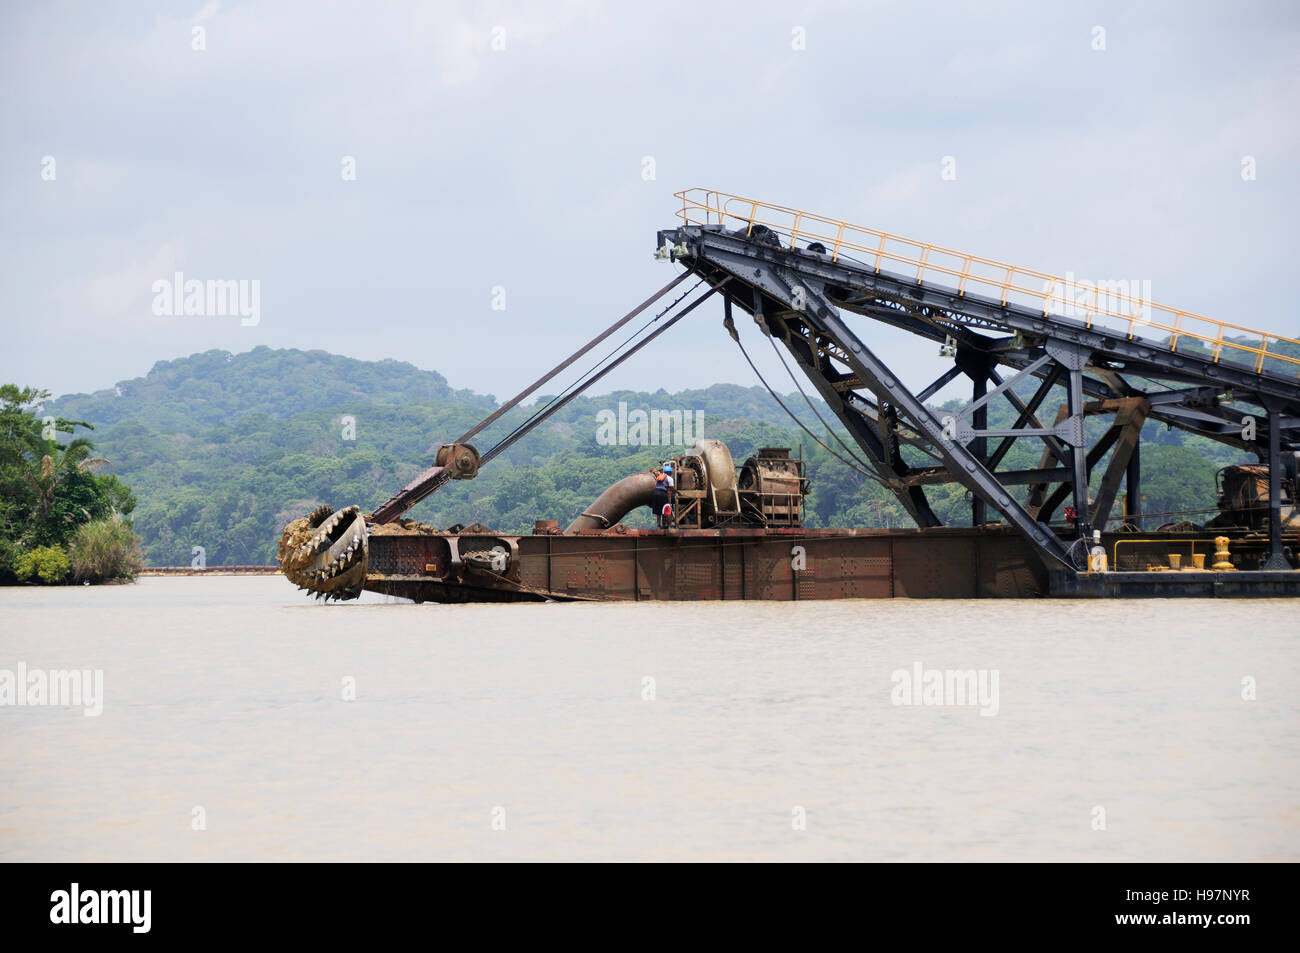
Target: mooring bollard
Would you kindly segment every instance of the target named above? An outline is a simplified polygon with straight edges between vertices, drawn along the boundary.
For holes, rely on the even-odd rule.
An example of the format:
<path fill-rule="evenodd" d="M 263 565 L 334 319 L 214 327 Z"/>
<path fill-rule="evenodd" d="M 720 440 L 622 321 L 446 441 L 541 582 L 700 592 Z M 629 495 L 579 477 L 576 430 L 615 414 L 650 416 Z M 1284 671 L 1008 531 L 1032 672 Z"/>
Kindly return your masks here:
<path fill-rule="evenodd" d="M 1216 548 L 1215 557 L 1216 560 L 1212 567 L 1215 571 L 1235 571 L 1236 567 L 1230 562 L 1229 543 L 1229 538 L 1225 536 L 1220 536 L 1215 538 L 1215 544 Z"/>

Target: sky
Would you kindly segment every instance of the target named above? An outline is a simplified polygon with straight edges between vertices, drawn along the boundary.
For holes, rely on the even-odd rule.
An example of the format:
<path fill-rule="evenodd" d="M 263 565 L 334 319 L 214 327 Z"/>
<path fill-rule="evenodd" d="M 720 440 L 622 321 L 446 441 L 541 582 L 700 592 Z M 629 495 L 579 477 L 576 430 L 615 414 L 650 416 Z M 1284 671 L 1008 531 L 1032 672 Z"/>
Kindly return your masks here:
<path fill-rule="evenodd" d="M 1296 269 L 1300 89 L 1300 7 L 1292 3 L 893 3 L 298 2 L 4 3 L 0 21 L 0 379 L 63 393 L 95 391 L 146 373 L 154 363 L 209 349 L 317 348 L 362 359 L 394 358 L 442 373 L 452 385 L 506 398 L 669 280 L 675 266 L 653 260 L 656 231 L 676 225 L 674 191 L 701 186 L 790 206 L 1029 267 L 1096 281 L 1148 281 L 1155 301 L 1272 332 L 1300 333 L 1300 315 L 1284 290 Z M 677 390 L 754 379 L 709 302 L 597 387 Z M 180 272 L 186 280 L 257 282 L 258 316 L 159 314 L 157 284 Z M 935 347 L 856 318 L 862 337 L 918 389 L 942 369 Z M 789 380 L 752 329 L 746 342 L 770 382 Z"/>

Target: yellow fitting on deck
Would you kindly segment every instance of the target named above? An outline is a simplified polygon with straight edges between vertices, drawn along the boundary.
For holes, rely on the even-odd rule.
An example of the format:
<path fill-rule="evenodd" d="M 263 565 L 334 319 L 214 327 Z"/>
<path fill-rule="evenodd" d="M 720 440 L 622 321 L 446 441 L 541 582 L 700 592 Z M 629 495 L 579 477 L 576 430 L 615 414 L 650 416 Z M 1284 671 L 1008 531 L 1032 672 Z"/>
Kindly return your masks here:
<path fill-rule="evenodd" d="M 1211 567 L 1216 571 L 1235 571 L 1236 567 L 1230 561 L 1229 545 L 1230 539 L 1225 536 L 1220 536 L 1215 538 L 1215 542 L 1216 550 L 1215 555 L 1216 561 Z"/>

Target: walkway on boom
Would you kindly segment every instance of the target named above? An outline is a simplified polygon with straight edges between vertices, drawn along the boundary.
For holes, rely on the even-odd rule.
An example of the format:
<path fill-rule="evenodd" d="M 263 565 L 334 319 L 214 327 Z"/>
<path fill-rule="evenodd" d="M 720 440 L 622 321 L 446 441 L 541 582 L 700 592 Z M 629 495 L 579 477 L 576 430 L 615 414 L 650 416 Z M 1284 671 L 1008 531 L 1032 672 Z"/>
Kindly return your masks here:
<path fill-rule="evenodd" d="M 1018 306 L 1035 311 L 1046 323 L 1057 324 L 1074 317 L 1082 328 L 1147 343 L 1172 355 L 1204 352 L 1211 364 L 1228 363 L 1251 369 L 1256 374 L 1290 382 L 1300 398 L 1300 340 L 1222 321 L 1134 296 L 1111 285 L 1052 275 L 799 210 L 698 187 L 674 194 L 683 204 L 677 215 L 688 225 L 725 225 L 743 228 L 745 237 L 776 241 L 789 250 L 804 249 L 827 255 L 830 263 L 865 264 L 877 275 L 891 272 L 915 286 L 944 285 L 959 298 L 984 296 L 1004 306 Z"/>

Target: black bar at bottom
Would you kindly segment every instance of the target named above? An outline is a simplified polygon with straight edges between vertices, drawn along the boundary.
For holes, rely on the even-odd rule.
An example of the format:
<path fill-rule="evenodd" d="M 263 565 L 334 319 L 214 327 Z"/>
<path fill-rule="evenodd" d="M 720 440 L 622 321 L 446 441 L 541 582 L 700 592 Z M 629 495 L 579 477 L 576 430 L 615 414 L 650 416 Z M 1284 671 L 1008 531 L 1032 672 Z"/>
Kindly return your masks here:
<path fill-rule="evenodd" d="M 632 908 L 624 875 L 572 867 L 546 875 L 556 889 L 538 890 L 531 870 L 512 883 L 509 872 L 467 870 L 447 878 L 415 865 L 287 864 L 79 864 L 11 865 L 13 875 L 0 900 L 7 943 L 18 940 L 91 943 L 173 942 L 184 938 L 260 940 L 292 937 L 295 949 L 318 937 L 337 949 L 340 942 L 458 924 L 514 922 L 546 933 L 561 920 L 569 931 L 579 930 L 565 888 L 582 890 L 582 910 Z M 762 886 L 747 883 L 749 871 L 730 871 L 739 889 L 763 888 L 774 897 L 803 897 L 788 910 L 742 906 L 711 928 L 734 935 L 767 931 L 779 924 L 807 938 L 825 934 L 907 935 L 918 948 L 948 937 L 999 945 L 1009 939 L 1069 936 L 1110 939 L 1130 935 L 1147 943 L 1202 937 L 1222 948 L 1265 939 L 1292 925 L 1292 870 L 1285 865 L 1239 864 L 892 864 L 848 878 L 839 869 L 819 878 L 812 871 L 764 871 Z M 687 890 L 676 907 L 653 915 L 663 928 L 701 912 L 707 900 Z M 673 876 L 688 879 L 717 880 L 708 870 L 684 870 Z M 103 891 L 114 891 L 116 900 L 102 903 Z"/>

